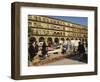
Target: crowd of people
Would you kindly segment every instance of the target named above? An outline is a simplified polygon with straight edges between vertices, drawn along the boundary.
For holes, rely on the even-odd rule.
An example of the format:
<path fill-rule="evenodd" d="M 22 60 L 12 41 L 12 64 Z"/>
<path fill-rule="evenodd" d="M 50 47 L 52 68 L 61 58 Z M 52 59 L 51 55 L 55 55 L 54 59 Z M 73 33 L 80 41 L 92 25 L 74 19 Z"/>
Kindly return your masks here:
<path fill-rule="evenodd" d="M 41 51 L 41 55 L 38 56 L 42 59 L 45 59 L 45 56 L 49 54 L 46 53 L 48 52 L 46 43 L 45 42 L 45 41 L 39 43 L 41 44 L 37 44 L 37 41 L 33 41 L 29 43 L 29 48 L 28 49 L 29 55 L 29 59 L 30 61 L 34 60 L 34 58 L 37 54 L 39 51 L 40 49 Z"/>
<path fill-rule="evenodd" d="M 87 42 L 83 42 L 79 40 L 73 40 L 61 41 L 58 43 L 57 43 L 56 47 L 55 44 L 49 44 L 47 45 L 44 39 L 43 41 L 37 44 L 37 41 L 30 41 L 28 50 L 29 54 L 29 59 L 30 61 L 34 60 L 34 58 L 40 50 L 41 52 L 41 54 L 39 56 L 40 59 L 45 59 L 46 57 L 47 55 L 48 57 L 48 50 L 49 52 L 48 47 L 52 47 L 54 50 L 58 48 L 62 49 L 61 50 L 62 55 L 63 54 L 67 54 L 67 52 L 71 51 L 73 53 L 79 55 L 81 61 L 82 60 L 84 56 L 86 60 L 87 56 L 87 50 L 88 52 L 87 48 L 88 50 L 87 46 Z"/>
<path fill-rule="evenodd" d="M 65 54 L 70 51 L 71 53 L 72 51 L 72 54 L 79 56 L 79 60 L 82 61 L 84 60 L 87 61 L 88 47 L 87 41 L 73 40 L 70 41 L 69 39 L 68 41 L 64 42 L 63 41 L 62 48 L 62 53 Z"/>

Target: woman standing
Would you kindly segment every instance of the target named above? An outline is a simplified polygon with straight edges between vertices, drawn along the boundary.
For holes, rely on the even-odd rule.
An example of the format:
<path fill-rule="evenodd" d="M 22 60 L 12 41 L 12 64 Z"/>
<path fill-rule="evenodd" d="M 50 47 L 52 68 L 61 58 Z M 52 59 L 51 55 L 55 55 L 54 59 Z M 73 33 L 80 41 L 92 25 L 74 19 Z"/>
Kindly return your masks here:
<path fill-rule="evenodd" d="M 32 61 L 36 55 L 35 52 L 35 42 L 31 42 L 30 44 L 29 42 L 29 49 L 28 47 L 29 56 L 29 60 Z"/>
<path fill-rule="evenodd" d="M 37 55 L 39 48 L 38 43 L 37 45 L 37 40 L 35 43 L 35 54 Z"/>
<path fill-rule="evenodd" d="M 45 42 L 44 40 L 42 47 L 42 51 L 41 49 L 42 53 L 42 58 L 46 59 L 45 58 L 45 56 L 47 53 L 47 47 Z"/>

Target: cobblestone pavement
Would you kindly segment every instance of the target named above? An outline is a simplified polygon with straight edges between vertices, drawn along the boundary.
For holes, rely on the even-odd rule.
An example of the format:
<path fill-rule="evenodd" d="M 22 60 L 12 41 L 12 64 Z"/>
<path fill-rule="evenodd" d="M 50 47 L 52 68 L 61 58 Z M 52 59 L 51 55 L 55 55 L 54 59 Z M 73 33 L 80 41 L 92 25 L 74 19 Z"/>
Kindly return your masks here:
<path fill-rule="evenodd" d="M 66 65 L 79 64 L 85 64 L 85 63 L 73 60 L 66 58 L 64 59 L 50 63 L 46 64 L 47 65 Z"/>
<path fill-rule="evenodd" d="M 44 66 L 49 65 L 67 65 L 80 64 L 87 64 L 79 61 L 78 61 L 67 58 L 65 58 L 54 62 L 44 64 Z M 33 65 L 30 61 L 29 65 L 30 64 L 29 66 L 33 66 Z M 42 66 L 41 64 L 40 66 Z"/>
<path fill-rule="evenodd" d="M 41 59 L 37 56 L 35 60 L 31 62 L 29 62 L 29 66 L 36 66 L 49 65 L 65 65 L 78 64 L 86 64 L 82 62 L 77 60 L 71 59 L 68 54 L 70 54 L 70 52 L 69 52 L 66 54 L 61 54 L 61 49 L 56 49 L 58 50 L 50 51 L 49 51 L 48 55 L 49 53 L 49 57 L 45 57 L 47 58 L 43 60 L 39 60 Z M 59 52 L 57 54 L 53 54 L 56 52 Z M 73 55 L 72 57 L 74 57 Z M 40 53 L 40 52 L 39 51 L 39 53 Z"/>

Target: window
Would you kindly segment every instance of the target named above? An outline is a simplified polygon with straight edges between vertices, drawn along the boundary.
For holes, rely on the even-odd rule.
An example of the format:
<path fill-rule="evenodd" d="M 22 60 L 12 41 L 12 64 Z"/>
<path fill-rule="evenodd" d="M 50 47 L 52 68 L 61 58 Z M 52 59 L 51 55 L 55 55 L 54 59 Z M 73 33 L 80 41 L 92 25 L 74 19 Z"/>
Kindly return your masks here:
<path fill-rule="evenodd" d="M 40 21 L 41 21 L 41 19 L 38 15 L 37 17 L 37 20 Z"/>
<path fill-rule="evenodd" d="M 32 21 L 29 21 L 28 24 L 30 26 L 32 26 Z"/>
<path fill-rule="evenodd" d="M 32 15 L 28 15 L 28 19 L 32 19 Z"/>
<path fill-rule="evenodd" d="M 34 27 L 37 27 L 37 23 L 35 21 L 33 24 Z"/>

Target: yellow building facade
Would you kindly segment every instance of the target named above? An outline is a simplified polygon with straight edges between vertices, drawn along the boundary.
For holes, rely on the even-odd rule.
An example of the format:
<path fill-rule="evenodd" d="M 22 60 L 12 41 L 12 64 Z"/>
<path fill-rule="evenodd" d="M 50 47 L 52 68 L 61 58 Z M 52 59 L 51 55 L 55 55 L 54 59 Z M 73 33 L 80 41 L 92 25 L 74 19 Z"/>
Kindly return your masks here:
<path fill-rule="evenodd" d="M 88 33 L 87 26 L 82 25 L 66 21 L 53 18 L 47 16 L 33 15 L 28 15 L 28 32 L 29 30 L 28 34 L 29 38 L 32 37 L 34 37 L 38 43 L 39 41 L 40 43 L 41 39 L 43 39 L 47 42 L 50 41 L 55 42 L 59 42 L 61 40 L 70 40 L 75 39 L 73 40 L 78 40 L 78 39 L 82 41 L 87 41 L 87 35 Z"/>

